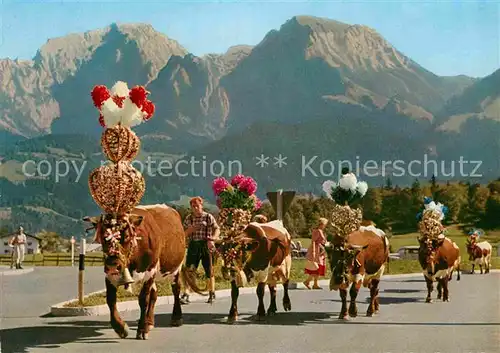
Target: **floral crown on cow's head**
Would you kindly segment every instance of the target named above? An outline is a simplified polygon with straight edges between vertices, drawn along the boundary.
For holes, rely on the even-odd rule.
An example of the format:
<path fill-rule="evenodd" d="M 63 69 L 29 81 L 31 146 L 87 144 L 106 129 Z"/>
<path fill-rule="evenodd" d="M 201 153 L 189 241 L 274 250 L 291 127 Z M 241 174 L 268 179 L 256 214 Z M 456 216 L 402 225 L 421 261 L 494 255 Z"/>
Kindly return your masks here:
<path fill-rule="evenodd" d="M 337 204 L 341 205 L 350 204 L 364 197 L 368 189 L 367 183 L 363 181 L 358 181 L 356 176 L 354 173 L 350 172 L 348 168 L 342 168 L 342 175 L 337 184 L 335 181 L 329 180 L 325 181 L 322 185 L 323 190 L 326 194 L 328 198 L 333 199 Z"/>
<path fill-rule="evenodd" d="M 444 233 L 445 229 L 441 222 L 445 217 L 448 211 L 448 208 L 442 204 L 434 202 L 431 197 L 424 197 L 424 209 L 416 215 L 419 222 L 419 230 L 423 238 L 427 238 L 436 239 Z"/>
<path fill-rule="evenodd" d="M 362 213 L 359 208 L 353 209 L 349 205 L 365 196 L 368 189 L 367 183 L 363 181 L 359 182 L 354 174 L 347 168 L 343 168 L 341 177 L 338 183 L 328 180 L 323 183 L 322 187 L 328 198 L 333 199 L 336 203 L 331 219 L 330 225 L 335 231 L 336 235 L 344 239 L 351 233 L 359 229 L 362 219 Z"/>
<path fill-rule="evenodd" d="M 105 128 L 101 137 L 101 145 L 105 154 L 112 163 L 102 166 L 91 171 L 89 178 L 89 187 L 91 195 L 100 208 L 106 213 L 123 214 L 128 212 L 139 203 L 145 191 L 145 181 L 142 173 L 132 166 L 131 161 L 138 155 L 140 147 L 140 141 L 136 134 L 130 128 L 150 119 L 154 115 L 155 105 L 147 99 L 149 92 L 142 86 L 135 86 L 130 90 L 125 82 L 117 81 L 110 91 L 103 85 L 98 85 L 93 88 L 91 95 L 94 106 L 99 110 L 99 123 Z"/>

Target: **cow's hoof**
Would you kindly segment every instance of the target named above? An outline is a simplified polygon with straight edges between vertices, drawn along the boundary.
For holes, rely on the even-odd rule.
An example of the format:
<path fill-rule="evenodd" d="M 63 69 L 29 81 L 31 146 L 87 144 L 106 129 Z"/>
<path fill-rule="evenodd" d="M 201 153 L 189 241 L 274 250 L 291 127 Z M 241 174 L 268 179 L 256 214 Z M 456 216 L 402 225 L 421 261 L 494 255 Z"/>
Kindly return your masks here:
<path fill-rule="evenodd" d="M 129 328 L 127 324 L 125 324 L 121 330 L 115 331 L 118 335 L 120 338 L 124 339 L 128 337 L 129 332 Z"/>
<path fill-rule="evenodd" d="M 283 302 L 284 311 L 291 311 L 292 308 L 291 303 L 292 302 Z"/>
<path fill-rule="evenodd" d="M 368 317 L 373 317 L 374 313 L 372 312 L 367 312 L 366 315 Z"/>
<path fill-rule="evenodd" d="M 148 338 L 148 333 L 141 331 L 143 332 L 139 331 L 138 330 L 136 337 L 137 340 L 147 340 Z"/>
<path fill-rule="evenodd" d="M 442 299 L 442 295 L 438 295 L 437 298 L 438 300 Z"/>
<path fill-rule="evenodd" d="M 339 320 L 343 320 L 347 321 L 349 320 L 349 316 L 346 314 L 348 313 L 344 314 L 341 313 L 338 318 Z"/>
<path fill-rule="evenodd" d="M 426 298 L 426 301 L 424 302 L 429 303 L 433 303 L 432 299 L 430 298 Z"/>
<path fill-rule="evenodd" d="M 275 316 L 277 312 L 275 311 L 277 310 L 268 310 L 267 315 L 270 316 Z"/>
<path fill-rule="evenodd" d="M 238 319 L 237 315 L 236 315 L 232 317 L 228 317 L 227 319 L 227 323 L 230 324 L 234 324 Z"/>
<path fill-rule="evenodd" d="M 171 326 L 174 327 L 179 327 L 183 325 L 183 319 L 181 318 L 179 319 L 172 319 L 171 322 Z"/>

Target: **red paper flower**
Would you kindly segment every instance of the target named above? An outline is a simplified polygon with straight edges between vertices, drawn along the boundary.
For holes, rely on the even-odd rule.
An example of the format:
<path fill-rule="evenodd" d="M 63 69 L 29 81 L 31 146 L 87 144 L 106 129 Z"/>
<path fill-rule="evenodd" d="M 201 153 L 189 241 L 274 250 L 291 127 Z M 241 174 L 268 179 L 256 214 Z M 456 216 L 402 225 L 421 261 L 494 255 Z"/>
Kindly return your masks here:
<path fill-rule="evenodd" d="M 99 118 L 99 122 L 102 127 L 106 127 L 105 125 L 104 118 L 102 114 L 100 114 Z"/>
<path fill-rule="evenodd" d="M 147 92 L 145 88 L 142 86 L 135 86 L 135 87 L 131 89 L 129 95 L 130 99 L 138 108 L 142 108 L 145 103 L 147 100 L 147 96 L 149 92 Z"/>
<path fill-rule="evenodd" d="M 94 105 L 99 109 L 106 100 L 110 98 L 110 94 L 106 86 L 102 85 L 98 85 L 93 88 L 91 95 Z"/>
<path fill-rule="evenodd" d="M 143 103 L 141 111 L 142 110 L 146 115 L 144 119 L 145 120 L 146 120 L 150 119 L 153 115 L 155 111 L 155 106 L 151 101 L 147 100 Z"/>

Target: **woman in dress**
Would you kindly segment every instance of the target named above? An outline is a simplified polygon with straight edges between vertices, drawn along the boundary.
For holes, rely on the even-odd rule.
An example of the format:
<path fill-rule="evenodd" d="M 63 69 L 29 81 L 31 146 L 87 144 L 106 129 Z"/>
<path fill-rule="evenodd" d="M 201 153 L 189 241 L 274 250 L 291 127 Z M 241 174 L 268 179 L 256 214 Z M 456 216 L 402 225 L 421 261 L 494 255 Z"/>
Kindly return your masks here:
<path fill-rule="evenodd" d="M 328 220 L 325 218 L 320 218 L 317 226 L 312 232 L 311 244 L 308 249 L 306 257 L 307 261 L 304 272 L 310 276 L 302 283 L 309 289 L 311 289 L 310 284 L 311 280 L 314 280 L 312 289 L 322 289 L 318 284 L 318 278 L 325 275 L 326 261 L 326 253 L 324 247 L 327 241 L 323 231 L 326 227 Z"/>

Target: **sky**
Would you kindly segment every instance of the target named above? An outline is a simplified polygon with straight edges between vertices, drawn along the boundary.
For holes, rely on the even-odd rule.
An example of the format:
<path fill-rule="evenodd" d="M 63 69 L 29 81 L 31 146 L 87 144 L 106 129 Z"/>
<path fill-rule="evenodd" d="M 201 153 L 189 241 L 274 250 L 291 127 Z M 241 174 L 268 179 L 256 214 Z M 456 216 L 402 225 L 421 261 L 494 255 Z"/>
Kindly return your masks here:
<path fill-rule="evenodd" d="M 230 46 L 242 44 L 257 45 L 271 29 L 279 29 L 284 22 L 297 15 L 308 15 L 333 19 L 350 24 L 364 24 L 376 30 L 397 49 L 428 70 L 443 76 L 464 74 L 475 77 L 485 77 L 500 67 L 500 1 L 449 1 L 445 0 L 429 1 L 380 1 L 376 0 L 354 1 L 318 1 L 312 0 L 290 1 L 208 1 L 114 0 L 100 1 L 78 0 L 34 0 L 28 1 L 0 0 L 0 58 L 31 59 L 39 48 L 49 39 L 72 33 L 106 27 L 112 23 L 149 23 L 157 30 L 176 40 L 184 47 L 195 55 L 225 52 Z"/>

